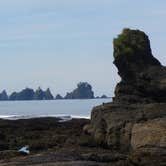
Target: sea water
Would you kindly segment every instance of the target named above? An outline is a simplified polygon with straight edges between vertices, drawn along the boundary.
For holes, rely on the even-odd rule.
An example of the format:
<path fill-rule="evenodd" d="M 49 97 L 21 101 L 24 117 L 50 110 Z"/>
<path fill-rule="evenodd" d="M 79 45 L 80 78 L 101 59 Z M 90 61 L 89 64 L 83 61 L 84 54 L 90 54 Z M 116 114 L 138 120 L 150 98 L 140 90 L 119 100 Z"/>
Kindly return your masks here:
<path fill-rule="evenodd" d="M 112 98 L 108 98 L 104 99 L 93 99 L 73 100 L 55 100 L 29 101 L 0 101 L 0 118 L 7 119 L 13 119 L 11 120 L 19 119 L 23 119 L 41 117 L 63 117 L 82 118 L 90 118 L 91 111 L 93 107 L 99 105 L 103 103 L 111 102 Z"/>

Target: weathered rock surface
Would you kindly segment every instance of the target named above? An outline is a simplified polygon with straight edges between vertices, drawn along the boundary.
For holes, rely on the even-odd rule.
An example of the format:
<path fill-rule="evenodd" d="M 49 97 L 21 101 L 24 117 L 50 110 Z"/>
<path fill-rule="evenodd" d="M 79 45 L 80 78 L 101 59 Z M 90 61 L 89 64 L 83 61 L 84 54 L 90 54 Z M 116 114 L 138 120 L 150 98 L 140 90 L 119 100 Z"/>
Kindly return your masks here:
<path fill-rule="evenodd" d="M 132 129 L 132 133 L 131 144 L 133 148 L 133 149 L 137 149 L 142 147 L 144 146 L 152 148 L 154 147 L 159 148 L 165 148 L 166 151 L 166 118 L 160 118 L 158 119 L 150 120 L 146 122 L 140 123 L 135 123 Z"/>
<path fill-rule="evenodd" d="M 114 63 L 118 69 L 118 73 L 122 79 L 117 85 L 115 89 L 115 97 L 113 98 L 113 102 L 104 104 L 96 107 L 92 110 L 91 117 L 91 124 L 85 128 L 87 133 L 92 135 L 97 143 L 111 148 L 120 150 L 124 152 L 131 152 L 129 159 L 129 163 L 134 165 L 134 161 L 138 165 L 138 163 L 142 163 L 142 165 L 153 165 L 153 163 L 157 163 L 159 165 L 166 165 L 166 67 L 162 66 L 160 63 L 152 54 L 148 37 L 144 32 L 137 30 L 124 29 L 122 33 L 114 40 Z"/>

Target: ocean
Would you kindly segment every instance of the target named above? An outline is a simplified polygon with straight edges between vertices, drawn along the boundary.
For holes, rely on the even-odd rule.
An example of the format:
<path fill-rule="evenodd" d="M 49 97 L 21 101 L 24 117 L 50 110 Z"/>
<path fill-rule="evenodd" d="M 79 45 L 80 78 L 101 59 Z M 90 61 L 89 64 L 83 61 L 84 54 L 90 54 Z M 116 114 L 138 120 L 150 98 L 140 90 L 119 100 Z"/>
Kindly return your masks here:
<path fill-rule="evenodd" d="M 20 119 L 36 118 L 41 117 L 61 117 L 80 118 L 90 118 L 91 111 L 93 107 L 99 105 L 103 103 L 111 102 L 112 98 L 107 98 L 105 99 L 93 99 L 73 100 L 52 100 L 32 101 L 1 101 L 0 104 L 0 118 L 13 120 Z"/>

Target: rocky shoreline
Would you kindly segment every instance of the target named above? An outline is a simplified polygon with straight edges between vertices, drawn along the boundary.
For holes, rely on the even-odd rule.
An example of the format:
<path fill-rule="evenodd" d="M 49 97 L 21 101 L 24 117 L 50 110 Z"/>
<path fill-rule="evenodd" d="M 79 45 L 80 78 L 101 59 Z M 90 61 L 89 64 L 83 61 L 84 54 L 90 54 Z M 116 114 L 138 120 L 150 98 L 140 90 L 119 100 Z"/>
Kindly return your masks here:
<path fill-rule="evenodd" d="M 98 146 L 94 141 L 92 137 L 85 134 L 82 129 L 91 120 L 83 119 L 74 119 L 61 123 L 58 118 L 37 118 L 35 119 L 13 120 L 0 120 L 0 166 L 33 165 L 42 165 L 61 166 L 65 165 L 78 166 L 76 165 L 85 166 L 95 166 L 99 165 L 104 166 L 110 164 L 120 164 L 126 160 L 126 155 L 109 149 Z M 28 144 L 30 148 L 30 155 L 24 156 L 17 152 L 19 148 Z"/>

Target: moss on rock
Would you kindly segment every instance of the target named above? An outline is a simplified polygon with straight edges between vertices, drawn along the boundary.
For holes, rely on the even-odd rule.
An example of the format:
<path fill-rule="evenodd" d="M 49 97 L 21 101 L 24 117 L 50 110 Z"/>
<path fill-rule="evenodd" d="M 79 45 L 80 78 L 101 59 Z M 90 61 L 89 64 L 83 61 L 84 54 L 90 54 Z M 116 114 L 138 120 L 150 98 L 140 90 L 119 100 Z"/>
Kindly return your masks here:
<path fill-rule="evenodd" d="M 150 42 L 147 35 L 143 32 L 139 30 L 133 30 L 126 28 L 121 32 L 123 33 L 119 34 L 117 38 L 114 38 L 114 56 L 115 60 L 118 56 L 127 55 L 132 55 L 139 52 L 142 53 L 146 53 L 151 54 Z"/>

